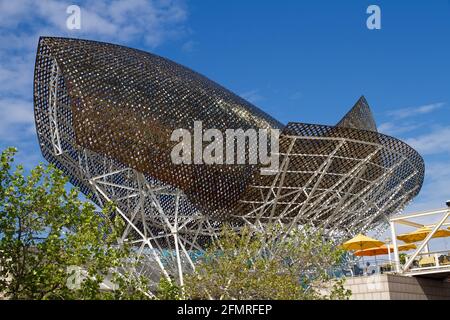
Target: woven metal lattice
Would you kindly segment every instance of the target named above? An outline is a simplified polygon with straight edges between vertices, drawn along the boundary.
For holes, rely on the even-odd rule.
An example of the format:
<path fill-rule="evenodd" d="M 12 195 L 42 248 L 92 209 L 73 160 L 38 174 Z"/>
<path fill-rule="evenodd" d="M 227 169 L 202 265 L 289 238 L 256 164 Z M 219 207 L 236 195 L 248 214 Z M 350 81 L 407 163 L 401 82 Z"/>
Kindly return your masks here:
<path fill-rule="evenodd" d="M 230 221 L 237 227 L 246 224 L 256 226 L 261 222 L 280 222 L 294 226 L 308 221 L 340 234 L 351 234 L 369 229 L 383 223 L 386 217 L 399 211 L 420 191 L 424 174 L 424 162 L 416 151 L 401 141 L 378 133 L 367 102 L 363 97 L 336 126 L 289 123 L 286 127 L 243 99 L 195 72 L 168 60 L 142 51 L 115 45 L 83 40 L 56 38 L 40 38 L 36 60 L 34 93 L 36 125 L 43 156 L 70 177 L 72 183 L 99 205 L 109 200 L 117 202 L 118 212 L 129 223 L 124 237 L 140 240 L 143 245 L 162 250 L 180 245 L 185 251 L 200 250 L 206 241 L 215 235 L 224 220 Z M 205 128 L 230 129 L 263 129 L 274 128 L 282 130 L 279 143 L 280 168 L 274 175 L 262 176 L 257 165 L 173 165 L 169 155 L 175 143 L 169 140 L 174 129 L 183 128 L 193 131 L 193 121 L 202 121 Z"/>
<path fill-rule="evenodd" d="M 176 165 L 172 163 L 170 154 L 176 142 L 169 140 L 173 131 L 180 128 L 187 129 L 193 134 L 194 121 L 202 121 L 203 128 L 214 128 L 224 132 L 228 128 L 255 129 L 282 128 L 281 124 L 248 102 L 199 74 L 182 66 L 155 55 L 121 46 L 91 41 L 56 38 L 41 38 L 39 45 L 36 66 L 36 83 L 46 83 L 35 87 L 37 116 L 36 121 L 40 135 L 50 136 L 44 124 L 51 120 L 47 119 L 48 97 L 48 82 L 55 65 L 59 73 L 58 82 L 58 105 L 64 105 L 67 115 L 58 115 L 69 122 L 62 133 L 79 146 L 113 159 L 126 166 L 183 190 L 190 201 L 207 214 L 220 218 L 239 198 L 252 176 L 255 169 L 253 165 L 234 165 L 212 166 L 200 164 L 194 165 Z"/>
<path fill-rule="evenodd" d="M 299 224 L 312 223 L 328 230 L 339 231 L 352 234 L 374 228 L 377 224 L 386 222 L 386 218 L 402 209 L 420 191 L 424 175 L 424 162 L 418 153 L 406 144 L 394 138 L 370 131 L 342 127 L 297 123 L 289 123 L 281 136 L 280 143 L 280 169 L 275 177 L 257 175 L 241 200 L 236 215 L 244 213 L 243 217 L 250 221 L 280 221 L 291 224 L 295 223 Z"/>

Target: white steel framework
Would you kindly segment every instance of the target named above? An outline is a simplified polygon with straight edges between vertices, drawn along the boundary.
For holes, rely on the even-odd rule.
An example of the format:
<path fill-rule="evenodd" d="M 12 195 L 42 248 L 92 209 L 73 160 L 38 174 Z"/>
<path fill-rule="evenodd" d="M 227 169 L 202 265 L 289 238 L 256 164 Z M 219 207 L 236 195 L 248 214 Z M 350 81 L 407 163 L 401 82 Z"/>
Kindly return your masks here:
<path fill-rule="evenodd" d="M 111 145 L 108 136 L 91 134 L 83 139 L 95 140 L 97 145 L 104 143 L 104 153 L 96 152 L 78 143 L 76 129 L 73 125 L 75 109 L 79 111 L 84 102 L 83 92 L 76 86 L 78 79 L 70 78 L 60 69 L 59 61 L 52 56 L 49 48 L 40 46 L 38 52 L 35 74 L 35 107 L 36 125 L 41 149 L 45 158 L 69 176 L 71 182 L 100 207 L 111 201 L 116 204 L 115 216 L 120 216 L 127 225 L 120 241 L 127 241 L 133 244 L 139 254 L 147 259 L 141 271 L 156 285 L 162 276 L 173 278 L 183 285 L 183 274 L 194 270 L 196 260 L 211 241 L 217 239 L 223 223 L 231 224 L 237 231 L 243 226 L 250 226 L 255 230 L 264 230 L 264 224 L 273 223 L 284 225 L 289 230 L 305 224 L 311 224 L 335 238 L 346 238 L 360 232 L 376 229 L 381 233 L 386 228 L 388 215 L 399 212 L 419 191 L 423 180 L 423 161 L 415 151 L 401 141 L 368 130 L 355 128 L 289 123 L 280 135 L 280 166 L 273 176 L 255 176 L 237 203 L 229 212 L 219 207 L 220 215 L 208 214 L 199 209 L 181 189 L 157 179 L 108 155 Z M 370 117 L 352 117 L 362 109 L 356 108 L 351 111 L 343 123 L 372 121 Z M 92 123 L 81 123 L 90 129 Z M 208 176 L 201 179 L 208 180 Z"/>
<path fill-rule="evenodd" d="M 431 210 L 394 217 L 390 219 L 390 226 L 394 252 L 394 268 L 396 273 L 407 275 L 421 275 L 441 273 L 450 274 L 450 265 L 448 263 L 441 265 L 439 261 L 438 254 L 444 254 L 448 256 L 449 252 L 439 252 L 429 253 L 429 245 L 430 241 L 442 227 L 450 227 L 450 208 L 442 208 L 444 209 Z M 408 256 L 403 265 L 400 262 L 397 237 L 398 235 L 397 224 L 401 224 L 409 227 L 418 228 L 427 227 L 431 230 L 420 243 L 413 253 Z M 416 263 L 419 257 L 425 257 L 432 258 L 431 263 L 427 266 L 423 267 L 419 265 L 413 266 L 413 263 Z M 438 221 L 432 224 L 425 224 L 417 222 L 417 218 L 425 218 L 436 217 L 437 215 Z"/>

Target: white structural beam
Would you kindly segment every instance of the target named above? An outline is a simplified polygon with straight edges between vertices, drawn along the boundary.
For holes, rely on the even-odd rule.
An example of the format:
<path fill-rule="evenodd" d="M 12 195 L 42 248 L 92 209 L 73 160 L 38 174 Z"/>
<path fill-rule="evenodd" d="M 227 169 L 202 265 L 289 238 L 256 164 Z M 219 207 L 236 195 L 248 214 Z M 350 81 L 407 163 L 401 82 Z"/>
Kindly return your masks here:
<path fill-rule="evenodd" d="M 397 238 L 395 224 L 393 221 L 390 221 L 391 233 L 392 240 L 394 251 L 394 257 L 395 271 L 398 273 L 400 273 L 401 267 L 400 269 L 399 251 L 398 252 Z"/>
<path fill-rule="evenodd" d="M 419 223 L 417 223 L 407 220 L 397 220 L 396 223 L 397 223 L 413 227 L 419 228 L 424 227 L 424 225 Z"/>
<path fill-rule="evenodd" d="M 396 222 L 402 220 L 408 220 L 412 218 L 416 218 L 433 215 L 441 213 L 444 213 L 448 211 L 448 208 L 443 208 L 441 209 L 430 210 L 404 215 L 403 215 L 396 217 L 391 218 L 390 221 Z"/>
<path fill-rule="evenodd" d="M 59 67 L 56 61 L 54 59 L 52 66 L 51 72 L 50 74 L 48 104 L 48 112 L 50 135 L 51 141 L 53 148 L 54 154 L 57 156 L 61 155 L 63 151 L 62 149 L 61 142 L 58 125 L 58 90 L 59 80 L 60 74 Z"/>
<path fill-rule="evenodd" d="M 422 252 L 423 249 L 427 247 L 428 243 L 437 231 L 448 218 L 450 215 L 450 210 L 448 209 L 447 209 L 440 221 L 436 224 L 430 233 L 429 233 L 416 250 L 407 260 L 404 265 L 403 270 L 404 272 L 408 270 L 410 266 L 419 253 Z"/>
<path fill-rule="evenodd" d="M 394 248 L 394 255 L 395 271 L 398 273 L 407 273 L 411 265 L 417 257 L 422 251 L 428 252 L 428 246 L 429 242 L 440 228 L 444 225 L 449 224 L 448 220 L 450 216 L 450 208 L 443 208 L 445 209 L 430 210 L 394 217 L 389 220 L 391 231 L 392 240 Z M 443 215 L 436 224 L 426 225 L 432 229 L 411 256 L 407 259 L 402 267 L 400 266 L 397 240 L 396 223 L 418 228 L 426 226 L 425 225 L 411 220 L 441 214 Z"/>

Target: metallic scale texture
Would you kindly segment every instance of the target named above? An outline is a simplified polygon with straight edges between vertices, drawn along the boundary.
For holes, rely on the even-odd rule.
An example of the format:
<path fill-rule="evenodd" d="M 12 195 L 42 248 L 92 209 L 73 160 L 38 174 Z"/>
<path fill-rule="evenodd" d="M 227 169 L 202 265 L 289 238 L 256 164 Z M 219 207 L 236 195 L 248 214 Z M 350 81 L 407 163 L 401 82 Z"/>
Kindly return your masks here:
<path fill-rule="evenodd" d="M 336 126 L 340 127 L 344 127 L 377 132 L 377 128 L 372 113 L 366 100 L 363 96 L 358 101 L 348 113 L 340 120 Z"/>
<path fill-rule="evenodd" d="M 120 46 L 90 41 L 67 39 L 45 38 L 41 43 L 38 65 L 44 72 L 51 73 L 51 65 L 56 62 L 64 80 L 67 97 L 66 103 L 70 105 L 71 122 L 75 144 L 116 160 L 129 167 L 181 189 L 195 205 L 211 215 L 223 214 L 228 207 L 236 202 L 254 172 L 253 166 L 243 165 L 235 166 L 173 165 L 169 154 L 176 142 L 171 142 L 170 137 L 173 131 L 180 128 L 193 129 L 194 121 L 202 121 L 204 128 L 215 128 L 224 132 L 228 128 L 241 128 L 245 130 L 252 128 L 282 128 L 281 124 L 248 102 L 199 74 L 182 66 L 155 55 Z M 43 57 L 47 53 L 52 57 Z"/>
<path fill-rule="evenodd" d="M 383 230 L 387 217 L 398 212 L 420 191 L 424 174 L 424 163 L 419 154 L 402 141 L 378 133 L 367 101 L 362 97 L 336 126 L 290 123 L 285 126 L 240 97 L 194 71 L 156 55 L 116 45 L 84 40 L 44 37 L 39 40 L 35 67 L 34 94 L 36 127 L 42 152 L 45 158 L 67 174 L 73 184 L 101 207 L 107 200 L 117 203 L 117 213 L 128 223 L 122 239 L 134 242 L 140 253 L 149 257 L 149 277 L 158 281 L 161 271 L 165 276 L 174 275 L 183 283 L 183 272 L 194 269 L 195 257 L 218 231 L 225 220 L 238 229 L 241 225 L 251 225 L 256 229 L 268 222 L 282 223 L 294 229 L 308 222 L 323 228 L 332 236 L 344 237 L 369 230 Z M 279 152 L 280 168 L 272 175 L 261 175 L 258 165 L 239 165 L 171 164 L 170 152 L 176 143 L 169 140 L 173 130 L 181 128 L 193 130 L 194 121 L 203 121 L 203 128 L 230 129 L 281 129 Z"/>

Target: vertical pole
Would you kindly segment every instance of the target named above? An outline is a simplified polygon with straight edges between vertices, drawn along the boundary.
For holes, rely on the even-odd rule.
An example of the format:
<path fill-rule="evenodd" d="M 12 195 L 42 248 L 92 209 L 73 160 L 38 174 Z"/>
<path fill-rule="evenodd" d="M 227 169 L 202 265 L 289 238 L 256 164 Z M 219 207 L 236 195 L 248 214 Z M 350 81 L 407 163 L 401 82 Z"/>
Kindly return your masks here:
<path fill-rule="evenodd" d="M 390 224 L 392 241 L 394 249 L 394 257 L 395 271 L 396 273 L 400 273 L 400 263 L 398 249 L 397 243 L 395 226 L 395 222 L 391 221 L 390 220 Z"/>
<path fill-rule="evenodd" d="M 181 259 L 178 240 L 178 218 L 179 206 L 180 192 L 178 191 L 176 195 L 175 202 L 175 218 L 174 225 L 172 229 L 172 231 L 174 239 L 176 255 L 176 258 L 179 275 L 179 280 L 181 288 L 182 288 L 184 284 L 183 279 L 183 272 L 181 263 Z"/>
<path fill-rule="evenodd" d="M 387 238 L 385 242 L 387 243 L 388 253 L 388 257 L 390 265 L 392 263 L 391 250 L 391 243 L 392 243 L 391 239 Z"/>

